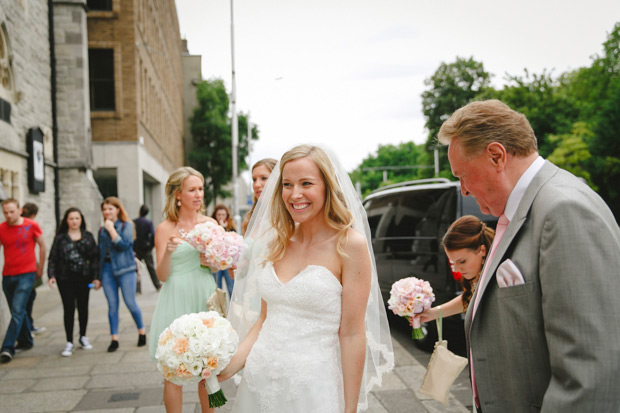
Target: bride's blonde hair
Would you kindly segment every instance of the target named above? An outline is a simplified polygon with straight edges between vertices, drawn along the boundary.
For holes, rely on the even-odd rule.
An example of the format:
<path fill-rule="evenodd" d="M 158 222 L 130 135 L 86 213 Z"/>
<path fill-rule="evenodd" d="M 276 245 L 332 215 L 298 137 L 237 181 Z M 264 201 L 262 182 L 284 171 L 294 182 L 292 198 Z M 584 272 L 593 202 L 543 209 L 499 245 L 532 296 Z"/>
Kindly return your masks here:
<path fill-rule="evenodd" d="M 286 164 L 290 161 L 308 157 L 318 166 L 325 187 L 325 203 L 323 207 L 324 219 L 328 226 L 338 231 L 337 251 L 342 256 L 346 255 L 342 247 L 345 241 L 347 230 L 353 225 L 353 216 L 347 207 L 343 193 L 337 179 L 331 162 L 328 156 L 321 148 L 310 145 L 299 145 L 285 153 L 280 160 L 280 174 L 271 202 L 272 207 L 271 214 L 271 224 L 277 234 L 269 249 L 268 260 L 275 262 L 279 261 L 284 255 L 286 248 L 295 232 L 295 223 L 285 206 L 282 197 L 282 172 Z"/>

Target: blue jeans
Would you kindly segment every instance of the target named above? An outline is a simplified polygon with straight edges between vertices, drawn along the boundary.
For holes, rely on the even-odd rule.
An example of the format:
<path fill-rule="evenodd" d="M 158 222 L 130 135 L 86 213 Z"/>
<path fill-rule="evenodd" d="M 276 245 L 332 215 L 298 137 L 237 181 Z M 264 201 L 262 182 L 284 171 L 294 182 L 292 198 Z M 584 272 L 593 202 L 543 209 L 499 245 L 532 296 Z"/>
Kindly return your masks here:
<path fill-rule="evenodd" d="M 144 328 L 141 312 L 136 301 L 136 291 L 137 273 L 133 271 L 117 276 L 113 275 L 112 271 L 112 267 L 110 263 L 106 262 L 103 267 L 103 271 L 101 275 L 101 282 L 108 302 L 109 310 L 109 319 L 111 335 L 118 335 L 119 315 L 118 311 L 119 305 L 118 287 L 120 287 L 124 301 L 132 316 L 136 324 L 138 329 Z"/>
<path fill-rule="evenodd" d="M 232 296 L 233 287 L 234 285 L 234 281 L 230 276 L 228 272 L 228 270 L 221 270 L 216 273 L 213 274 L 216 279 L 216 281 L 218 288 L 222 288 L 222 279 L 224 279 L 225 280 L 229 295 Z"/>
<path fill-rule="evenodd" d="M 3 342 L 1 351 L 7 351 L 13 356 L 15 352 L 15 344 L 17 340 L 20 346 L 25 347 L 30 347 L 34 344 L 31 334 L 31 326 L 26 312 L 26 308 L 29 297 L 34 284 L 36 273 L 32 272 L 13 276 L 4 276 L 2 283 L 3 290 L 7 300 L 11 313 L 11 320 Z"/>

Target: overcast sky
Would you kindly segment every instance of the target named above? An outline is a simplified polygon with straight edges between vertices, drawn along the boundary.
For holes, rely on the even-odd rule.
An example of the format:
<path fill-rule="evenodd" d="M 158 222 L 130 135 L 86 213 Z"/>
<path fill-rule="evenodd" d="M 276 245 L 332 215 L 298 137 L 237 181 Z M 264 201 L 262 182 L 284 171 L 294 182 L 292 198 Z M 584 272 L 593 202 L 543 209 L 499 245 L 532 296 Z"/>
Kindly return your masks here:
<path fill-rule="evenodd" d="M 620 0 L 423 0 L 234 0 L 235 56 L 238 110 L 251 113 L 251 120 L 260 128 L 260 139 L 254 146 L 250 162 L 266 157 L 279 158 L 283 152 L 296 144 L 309 142 L 326 144 L 339 154 L 345 168 L 352 170 L 381 144 L 396 144 L 408 141 L 422 143 L 426 140 L 420 95 L 425 90 L 424 79 L 432 75 L 441 62 L 453 62 L 457 56 L 473 58 L 483 63 L 487 71 L 495 75 L 494 86 L 502 86 L 505 73 L 522 75 L 524 67 L 535 73 L 553 69 L 555 75 L 590 64 L 590 57 L 602 50 L 601 45 L 616 21 L 620 21 Z M 182 36 L 187 39 L 190 53 L 202 55 L 202 74 L 205 79 L 220 77 L 231 90 L 230 0 L 176 0 Z"/>

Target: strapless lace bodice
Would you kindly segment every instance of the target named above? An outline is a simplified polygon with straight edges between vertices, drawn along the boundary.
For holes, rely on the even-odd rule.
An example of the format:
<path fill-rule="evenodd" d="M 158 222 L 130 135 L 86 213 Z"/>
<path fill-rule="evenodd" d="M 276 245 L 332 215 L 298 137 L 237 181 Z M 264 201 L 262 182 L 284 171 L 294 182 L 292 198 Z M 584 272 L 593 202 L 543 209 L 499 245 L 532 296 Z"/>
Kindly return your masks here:
<path fill-rule="evenodd" d="M 267 304 L 267 316 L 259 335 L 247 359 L 234 411 L 249 412 L 343 412 L 342 387 L 342 377 L 339 359 L 339 343 L 338 334 L 340 325 L 342 285 L 326 267 L 313 265 L 307 267 L 285 284 L 279 280 L 272 265 L 268 263 L 259 276 L 258 285 L 261 296 Z"/>

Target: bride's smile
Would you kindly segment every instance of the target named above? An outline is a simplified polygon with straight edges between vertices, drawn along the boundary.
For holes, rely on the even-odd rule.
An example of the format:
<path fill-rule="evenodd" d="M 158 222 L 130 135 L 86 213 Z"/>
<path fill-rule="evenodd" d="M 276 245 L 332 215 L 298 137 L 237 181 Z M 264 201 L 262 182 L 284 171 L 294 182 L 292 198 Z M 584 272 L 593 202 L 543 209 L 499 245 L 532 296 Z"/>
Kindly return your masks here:
<path fill-rule="evenodd" d="M 289 213 L 297 223 L 302 223 L 307 222 L 317 217 L 322 218 L 322 212 L 325 202 L 325 186 L 318 166 L 310 159 L 306 157 L 290 161 L 284 166 L 282 174 L 282 198 Z"/>

